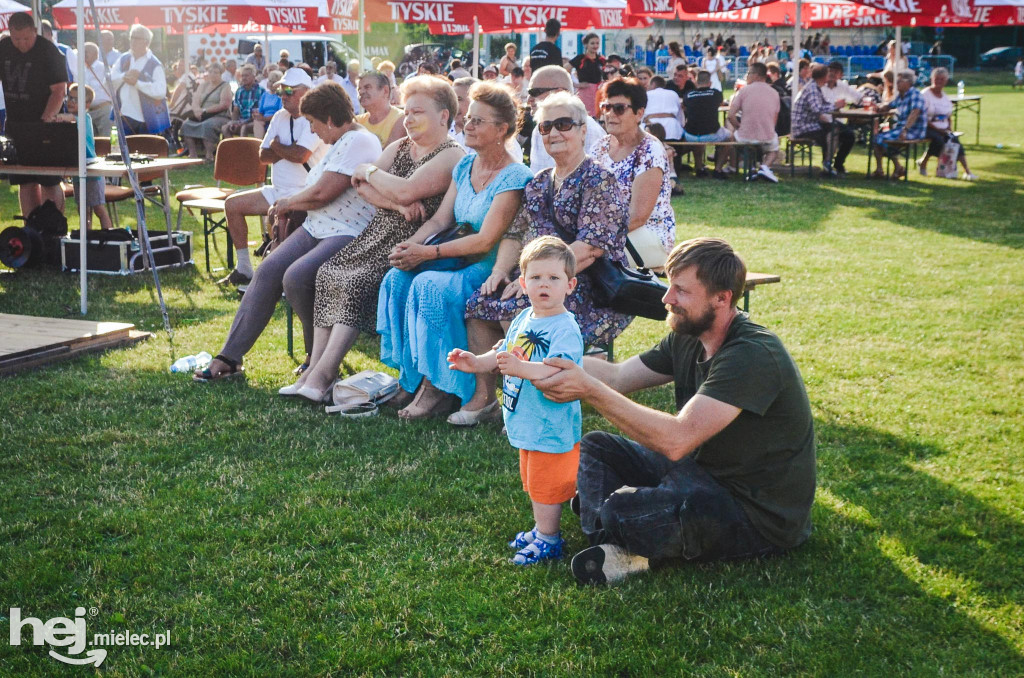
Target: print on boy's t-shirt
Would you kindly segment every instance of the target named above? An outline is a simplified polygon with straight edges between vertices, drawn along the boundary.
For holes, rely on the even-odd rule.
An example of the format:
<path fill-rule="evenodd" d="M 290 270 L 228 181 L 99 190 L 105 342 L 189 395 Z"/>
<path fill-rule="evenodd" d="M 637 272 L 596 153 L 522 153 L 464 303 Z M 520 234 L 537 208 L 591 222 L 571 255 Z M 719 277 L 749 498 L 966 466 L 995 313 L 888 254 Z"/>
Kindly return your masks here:
<path fill-rule="evenodd" d="M 536 363 L 544 360 L 550 347 L 547 332 L 529 329 L 518 335 L 509 350 L 511 354 L 524 361 L 533 361 L 533 356 L 537 356 Z M 503 407 L 511 412 L 515 411 L 524 379 L 518 377 L 506 376 L 503 379 Z"/>

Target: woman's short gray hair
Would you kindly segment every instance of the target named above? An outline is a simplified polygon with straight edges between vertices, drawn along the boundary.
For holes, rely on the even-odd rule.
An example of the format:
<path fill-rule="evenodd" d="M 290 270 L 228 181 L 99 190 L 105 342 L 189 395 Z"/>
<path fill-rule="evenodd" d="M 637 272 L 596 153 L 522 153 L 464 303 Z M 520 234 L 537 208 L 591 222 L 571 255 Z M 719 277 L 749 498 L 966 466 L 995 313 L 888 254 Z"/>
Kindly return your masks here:
<path fill-rule="evenodd" d="M 938 75 L 942 75 L 948 78 L 949 76 L 949 72 L 947 68 L 943 67 L 935 67 L 931 72 L 930 76 L 933 78 Z"/>
<path fill-rule="evenodd" d="M 906 70 L 899 71 L 896 77 L 900 80 L 903 80 L 912 84 L 916 82 L 917 75 L 915 71 L 908 69 Z"/>
<path fill-rule="evenodd" d="M 538 104 L 538 109 L 535 118 L 537 123 L 547 120 L 547 111 L 554 108 L 563 107 L 570 111 L 570 117 L 577 123 L 585 123 L 588 116 L 587 108 L 582 101 L 576 96 L 567 92 L 560 91 L 551 94 Z"/>
<path fill-rule="evenodd" d="M 153 35 L 152 31 L 145 26 L 138 24 L 134 24 L 129 31 L 129 38 L 132 39 L 136 37 L 142 37 L 146 40 L 147 44 L 151 43 Z"/>

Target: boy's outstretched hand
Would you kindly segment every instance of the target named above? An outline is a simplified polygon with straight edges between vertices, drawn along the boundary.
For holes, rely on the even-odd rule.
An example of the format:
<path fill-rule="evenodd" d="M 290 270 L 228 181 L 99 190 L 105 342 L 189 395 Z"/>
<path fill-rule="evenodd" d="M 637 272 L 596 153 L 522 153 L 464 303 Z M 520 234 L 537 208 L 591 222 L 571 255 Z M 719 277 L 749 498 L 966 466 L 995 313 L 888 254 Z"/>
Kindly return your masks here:
<path fill-rule="evenodd" d="M 471 373 L 475 372 L 479 361 L 477 356 L 472 352 L 456 348 L 448 354 L 447 358 L 449 365 L 449 369 L 454 370 Z"/>
<path fill-rule="evenodd" d="M 527 363 L 511 353 L 507 351 L 501 351 L 496 354 L 497 367 L 502 375 L 523 378 L 528 378 L 523 367 Z"/>

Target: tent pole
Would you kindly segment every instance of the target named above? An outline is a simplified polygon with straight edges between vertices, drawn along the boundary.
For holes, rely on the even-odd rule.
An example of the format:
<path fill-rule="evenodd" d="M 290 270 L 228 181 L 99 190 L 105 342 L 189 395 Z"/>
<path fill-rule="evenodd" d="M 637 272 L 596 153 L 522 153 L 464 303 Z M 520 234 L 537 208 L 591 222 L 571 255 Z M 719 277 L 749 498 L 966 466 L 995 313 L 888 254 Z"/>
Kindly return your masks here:
<path fill-rule="evenodd" d="M 77 87 L 78 105 L 78 118 L 77 122 L 78 142 L 78 177 L 80 198 L 78 202 L 80 223 L 79 233 L 80 303 L 81 314 L 86 315 L 88 310 L 87 291 L 87 228 L 89 211 L 86 188 L 87 167 L 86 162 L 86 118 L 88 114 L 85 101 L 86 97 L 85 87 Z M 85 60 L 84 56 L 85 32 L 84 0 L 78 0 L 78 17 L 76 35 L 78 49 L 81 56 L 77 61 L 76 81 L 82 84 L 85 80 Z"/>
<path fill-rule="evenodd" d="M 473 33 L 473 46 L 474 56 L 473 77 L 480 79 L 480 25 L 477 16 L 474 16 Z"/>
<path fill-rule="evenodd" d="M 895 82 L 895 77 L 901 69 L 898 66 L 902 56 L 902 26 L 897 24 L 895 31 L 895 57 L 893 66 L 895 70 L 894 75 L 894 84 Z"/>
<path fill-rule="evenodd" d="M 793 65 L 791 103 L 791 126 L 793 121 L 792 116 L 795 109 L 795 102 L 800 90 L 800 83 L 799 64 L 802 57 L 801 36 L 802 10 L 802 4 L 801 0 L 796 0 L 795 7 L 794 37 L 793 54 Z"/>
<path fill-rule="evenodd" d="M 358 12 L 359 20 L 358 45 L 358 51 L 361 68 L 365 66 L 365 0 L 359 0 L 359 8 Z"/>

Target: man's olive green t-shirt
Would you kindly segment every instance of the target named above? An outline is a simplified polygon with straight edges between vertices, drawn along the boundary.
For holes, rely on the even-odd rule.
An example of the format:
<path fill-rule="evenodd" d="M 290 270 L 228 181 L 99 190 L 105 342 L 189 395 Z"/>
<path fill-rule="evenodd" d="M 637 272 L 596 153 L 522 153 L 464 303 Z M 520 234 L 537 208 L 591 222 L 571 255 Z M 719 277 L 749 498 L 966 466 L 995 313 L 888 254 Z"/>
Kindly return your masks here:
<path fill-rule="evenodd" d="M 724 343 L 710 360 L 703 360 L 704 346 L 695 337 L 671 333 L 652 349 L 640 355 L 641 360 L 650 370 L 674 377 L 676 406 L 679 410 L 697 393 L 742 409 L 738 417 L 694 452 L 694 459 L 738 500 L 755 528 L 767 539 L 781 548 L 791 548 L 805 541 L 811 533 L 810 513 L 816 482 L 813 420 L 806 391 L 799 370 L 777 336 L 751 321 L 748 315 L 740 312 L 730 325 Z"/>

